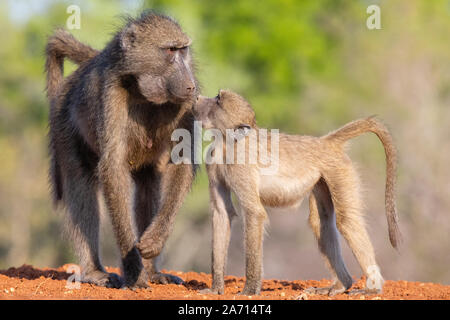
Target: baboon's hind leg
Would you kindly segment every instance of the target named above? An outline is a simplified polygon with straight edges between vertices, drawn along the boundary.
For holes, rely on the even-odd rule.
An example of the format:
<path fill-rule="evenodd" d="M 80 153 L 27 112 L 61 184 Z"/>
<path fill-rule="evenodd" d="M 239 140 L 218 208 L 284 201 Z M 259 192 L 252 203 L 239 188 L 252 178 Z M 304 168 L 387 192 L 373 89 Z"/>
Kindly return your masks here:
<path fill-rule="evenodd" d="M 101 263 L 99 253 L 99 226 L 100 222 L 98 202 L 98 183 L 93 172 L 93 168 L 86 164 L 73 150 L 78 150 L 74 147 L 61 156 L 63 161 L 71 164 L 64 167 L 63 176 L 63 198 L 68 215 L 66 222 L 66 232 L 72 241 L 74 245 L 76 253 L 80 260 L 82 274 L 81 281 L 107 287 L 118 288 L 122 287 L 122 279 L 116 273 L 107 273 Z"/>
<path fill-rule="evenodd" d="M 342 257 L 335 217 L 334 208 L 328 187 L 323 179 L 320 179 L 318 183 L 316 184 L 310 197 L 310 211 L 309 222 L 311 227 L 318 242 L 319 248 L 325 259 L 326 263 L 333 275 L 334 282 L 332 286 L 323 288 L 309 288 L 305 291 L 312 294 L 323 294 L 334 295 L 343 292 L 352 286 L 352 279 L 348 272 Z"/>
<path fill-rule="evenodd" d="M 359 179 L 352 165 L 348 164 L 338 170 L 334 170 L 329 177 L 326 177 L 335 208 L 337 228 L 346 240 L 367 278 L 365 290 L 351 291 L 350 294 L 367 293 L 380 293 L 384 282 L 377 264 L 375 258 L 374 250 L 365 226 L 363 218 L 363 209 L 360 192 Z"/>

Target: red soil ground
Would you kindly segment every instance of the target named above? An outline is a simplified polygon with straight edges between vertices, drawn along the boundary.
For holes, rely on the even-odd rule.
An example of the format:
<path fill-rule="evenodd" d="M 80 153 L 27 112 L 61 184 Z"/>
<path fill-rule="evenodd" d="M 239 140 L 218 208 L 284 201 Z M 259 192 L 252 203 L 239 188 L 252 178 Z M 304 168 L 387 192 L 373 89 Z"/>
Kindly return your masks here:
<path fill-rule="evenodd" d="M 198 290 L 211 286 L 211 275 L 203 273 L 163 271 L 180 277 L 185 281 L 185 285 L 160 285 L 152 284 L 151 290 L 143 290 L 109 289 L 87 284 L 81 284 L 80 289 L 66 289 L 67 279 L 71 274 L 66 273 L 69 264 L 56 269 L 40 269 L 27 265 L 23 266 L 0 271 L 0 299 L 24 299 L 28 300 L 51 299 L 173 299 L 185 299 L 190 300 L 222 299 L 230 300 L 239 299 L 274 299 L 278 300 L 301 299 L 307 300 L 320 299 L 364 299 L 368 300 L 401 299 L 450 299 L 450 287 L 440 284 L 402 281 L 385 281 L 383 294 L 373 295 L 354 295 L 342 294 L 332 297 L 306 294 L 303 290 L 311 286 L 320 287 L 330 285 L 330 280 L 317 281 L 313 280 L 284 281 L 278 280 L 264 280 L 261 296 L 245 297 L 236 295 L 243 289 L 244 279 L 228 275 L 225 280 L 226 284 L 225 294 L 220 296 L 199 294 Z M 363 278 L 357 281 L 354 287 L 361 288 L 364 282 Z M 108 268 L 108 271 L 118 273 L 118 269 Z"/>

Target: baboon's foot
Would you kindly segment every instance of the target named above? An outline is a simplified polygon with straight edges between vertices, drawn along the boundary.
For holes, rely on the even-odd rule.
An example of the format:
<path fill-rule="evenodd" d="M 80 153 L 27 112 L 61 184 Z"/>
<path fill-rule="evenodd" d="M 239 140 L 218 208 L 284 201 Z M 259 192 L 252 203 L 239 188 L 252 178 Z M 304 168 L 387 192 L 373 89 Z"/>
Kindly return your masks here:
<path fill-rule="evenodd" d="M 110 288 L 116 288 L 118 289 L 122 287 L 124 283 L 123 279 L 117 274 L 115 273 L 108 273 L 103 271 L 97 270 L 85 274 L 82 279 L 82 282 L 85 283 L 96 284 L 94 285 Z"/>
<path fill-rule="evenodd" d="M 143 289 L 147 289 L 151 290 L 151 288 L 149 284 L 149 280 L 146 270 L 145 272 L 144 268 L 137 278 L 136 280 L 136 277 L 125 278 L 125 287 L 132 290 Z"/>
<path fill-rule="evenodd" d="M 333 296 L 338 294 L 343 293 L 346 291 L 345 287 L 340 284 L 334 284 L 334 285 L 327 287 L 311 287 L 304 290 L 304 292 L 308 294 L 323 295 Z"/>
<path fill-rule="evenodd" d="M 143 258 L 142 261 L 143 265 L 148 274 L 151 283 L 160 284 L 175 284 L 179 285 L 184 283 L 184 281 L 180 278 L 176 276 L 159 272 L 155 265 L 156 263 L 156 258 L 151 259 L 147 259 Z"/>
<path fill-rule="evenodd" d="M 371 289 L 366 288 L 362 289 L 354 289 L 349 292 L 349 295 L 370 295 L 381 294 L 382 292 L 382 290 L 380 289 Z"/>
<path fill-rule="evenodd" d="M 146 282 L 138 282 L 131 285 L 129 285 L 122 288 L 125 289 L 129 289 L 133 291 L 135 291 L 139 289 L 144 289 L 150 291 L 152 290 L 151 286 Z"/>
<path fill-rule="evenodd" d="M 261 290 L 259 287 L 253 286 L 245 286 L 242 292 L 237 295 L 241 295 L 250 296 L 259 295 Z"/>
<path fill-rule="evenodd" d="M 142 260 L 137 248 L 133 247 L 122 259 L 122 273 L 124 278 L 125 286 L 131 289 L 149 289 L 149 275 L 142 262 Z"/>
<path fill-rule="evenodd" d="M 362 294 L 373 294 L 377 294 L 382 292 L 383 284 L 384 284 L 384 280 L 377 265 L 372 265 L 367 268 L 367 278 L 364 289 L 359 289 L 364 293 L 360 293 Z M 359 293 L 353 293 L 355 294 L 359 294 Z"/>
<path fill-rule="evenodd" d="M 212 294 L 219 295 L 224 293 L 224 289 L 222 288 L 207 288 L 199 291 L 200 294 Z"/>
<path fill-rule="evenodd" d="M 176 276 L 168 274 L 157 272 L 150 274 L 150 280 L 152 283 L 159 284 L 175 284 L 179 285 L 184 283 L 184 281 L 180 278 Z"/>

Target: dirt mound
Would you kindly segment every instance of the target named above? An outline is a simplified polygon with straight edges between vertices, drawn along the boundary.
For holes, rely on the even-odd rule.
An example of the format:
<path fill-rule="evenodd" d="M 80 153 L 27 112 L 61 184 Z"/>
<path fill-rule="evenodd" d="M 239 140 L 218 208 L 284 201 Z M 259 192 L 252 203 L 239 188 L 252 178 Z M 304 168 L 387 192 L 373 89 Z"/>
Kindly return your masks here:
<path fill-rule="evenodd" d="M 385 281 L 383 294 L 377 295 L 360 295 L 350 296 L 346 294 L 342 294 L 332 297 L 306 294 L 303 290 L 311 286 L 320 287 L 331 285 L 331 280 L 282 281 L 278 280 L 264 280 L 261 295 L 252 297 L 238 296 L 244 285 L 244 279 L 228 275 L 225 280 L 226 285 L 225 294 L 220 296 L 199 294 L 198 290 L 211 286 L 211 275 L 203 273 L 163 271 L 180 277 L 185 281 L 184 285 L 160 285 L 152 284 L 152 290 L 131 290 L 109 289 L 87 284 L 81 284 L 79 289 L 66 287 L 70 274 L 66 272 L 70 265 L 65 265 L 56 269 L 45 268 L 41 270 L 28 265 L 0 271 L 0 299 L 134 299 L 224 299 L 275 299 L 279 300 L 300 299 L 310 300 L 317 299 L 364 299 L 371 300 L 394 299 L 450 299 L 450 286 L 439 285 L 441 284 L 400 281 Z M 364 283 L 364 277 L 355 282 L 354 288 L 362 288 Z M 119 272 L 119 270 L 112 268 L 107 268 L 109 272 Z"/>

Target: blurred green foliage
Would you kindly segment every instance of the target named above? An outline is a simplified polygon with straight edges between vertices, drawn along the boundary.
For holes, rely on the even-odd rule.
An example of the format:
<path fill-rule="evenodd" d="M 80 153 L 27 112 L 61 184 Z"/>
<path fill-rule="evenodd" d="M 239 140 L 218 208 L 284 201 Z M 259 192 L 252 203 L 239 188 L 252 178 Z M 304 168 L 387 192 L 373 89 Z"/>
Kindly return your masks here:
<path fill-rule="evenodd" d="M 290 0 L 240 1 L 236 0 L 96 1 L 13 0 L 0 2 L 0 267 L 30 263 L 40 266 L 54 266 L 74 260 L 68 243 L 62 239 L 60 229 L 64 215 L 52 211 L 47 183 L 47 167 L 46 140 L 48 106 L 45 96 L 44 53 L 46 38 L 56 26 L 64 26 L 68 15 L 65 10 L 72 3 L 81 7 L 81 29 L 70 31 L 78 38 L 100 50 L 122 24 L 121 14 L 137 15 L 143 8 L 152 8 L 175 17 L 192 38 L 198 75 L 204 95 L 214 96 L 219 88 L 230 88 L 244 95 L 254 106 L 260 126 L 279 128 L 284 132 L 320 135 L 357 117 L 379 114 L 391 127 L 400 149 L 399 196 L 400 216 L 406 232 L 412 236 L 404 259 L 396 259 L 387 246 L 383 206 L 384 153 L 376 138 L 357 143 L 351 156 L 363 166 L 362 175 L 374 191 L 367 201 L 381 263 L 396 260 L 396 266 L 389 266 L 388 276 L 449 282 L 449 240 L 450 226 L 447 213 L 450 208 L 449 134 L 450 70 L 450 2 L 446 0 L 377 1 L 315 0 L 300 1 Z M 209 269 L 209 236 L 207 179 L 203 170 L 177 219 L 175 231 L 169 242 L 166 258 L 169 267 L 205 271 Z M 382 29 L 370 31 L 366 28 L 367 6 L 374 3 L 380 5 L 382 14 Z M 107 227 L 103 239 L 104 259 L 107 264 L 114 264 L 116 258 L 114 242 Z M 296 230 L 283 251 L 294 255 L 302 242 L 315 249 L 312 238 L 299 237 Z M 319 273 L 312 270 L 302 273 L 281 258 L 279 262 L 290 277 L 328 275 L 321 268 Z M 266 250 L 267 255 L 280 251 L 275 240 Z M 436 238 L 446 237 L 448 241 L 439 247 L 434 245 Z M 66 75 L 75 69 L 74 65 L 66 62 Z M 278 270 L 276 264 L 268 263 L 266 271 Z M 230 250 L 241 250 L 236 241 Z M 274 231 L 274 238 L 287 231 Z M 434 231 L 432 239 L 428 232 L 432 227 Z"/>

